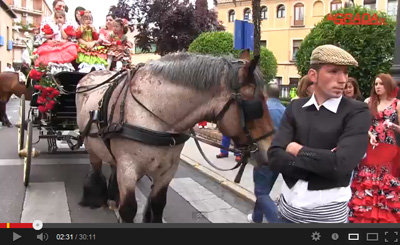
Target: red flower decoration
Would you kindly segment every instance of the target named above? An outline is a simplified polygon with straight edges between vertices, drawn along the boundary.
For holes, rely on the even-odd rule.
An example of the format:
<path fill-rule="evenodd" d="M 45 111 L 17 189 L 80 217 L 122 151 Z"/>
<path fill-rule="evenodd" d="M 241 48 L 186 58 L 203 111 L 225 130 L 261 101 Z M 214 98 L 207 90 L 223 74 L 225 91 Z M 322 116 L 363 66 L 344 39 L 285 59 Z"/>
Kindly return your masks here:
<path fill-rule="evenodd" d="M 85 11 L 81 10 L 83 11 L 80 11 L 79 13 L 81 16 L 84 15 Z"/>
<path fill-rule="evenodd" d="M 37 90 L 41 90 L 44 88 L 40 85 L 34 85 L 34 88 Z"/>
<path fill-rule="evenodd" d="M 75 37 L 76 35 L 76 33 L 73 27 L 74 26 L 69 26 L 71 25 L 67 26 L 64 30 L 65 33 L 69 36 Z"/>
<path fill-rule="evenodd" d="M 116 43 L 117 45 L 121 45 L 122 44 L 121 40 L 117 40 Z"/>
<path fill-rule="evenodd" d="M 47 25 L 43 25 L 45 26 L 41 29 L 43 32 L 44 33 L 47 35 L 50 35 L 54 33 L 51 27 L 49 26 L 51 25 L 45 24 Z"/>
<path fill-rule="evenodd" d="M 42 97 L 38 97 L 37 99 L 37 103 L 40 104 L 45 104 L 47 100 L 46 99 Z"/>
<path fill-rule="evenodd" d="M 33 68 L 29 74 L 30 78 L 32 78 L 32 79 L 37 81 L 40 80 L 44 73 L 40 72 L 35 69 L 34 70 Z"/>
<path fill-rule="evenodd" d="M 52 93 L 54 96 L 59 96 L 60 94 L 60 92 L 59 91 L 55 89 Z"/>
<path fill-rule="evenodd" d="M 381 133 L 385 130 L 384 129 L 383 125 L 380 125 L 376 126 L 375 130 L 379 133 Z"/>
<path fill-rule="evenodd" d="M 45 107 L 46 106 L 41 105 L 39 107 L 38 105 L 38 110 L 42 113 L 46 112 L 47 111 Z"/>
<path fill-rule="evenodd" d="M 52 110 L 54 108 L 54 104 L 47 103 L 45 106 L 45 109 L 48 110 Z"/>

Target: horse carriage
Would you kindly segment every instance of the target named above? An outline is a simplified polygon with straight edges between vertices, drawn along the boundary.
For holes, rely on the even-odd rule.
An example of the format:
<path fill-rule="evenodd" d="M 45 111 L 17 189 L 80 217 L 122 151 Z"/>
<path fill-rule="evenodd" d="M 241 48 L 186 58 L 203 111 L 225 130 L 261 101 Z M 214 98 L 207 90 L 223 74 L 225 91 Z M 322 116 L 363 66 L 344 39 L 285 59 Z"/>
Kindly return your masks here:
<path fill-rule="evenodd" d="M 58 151 L 57 141 L 66 142 L 72 151 L 79 149 L 78 145 L 79 135 L 76 119 L 75 90 L 79 80 L 87 73 L 71 72 L 61 72 L 54 75 L 53 78 L 61 92 L 58 101 L 53 110 L 50 111 L 44 119 L 39 111 L 37 100 L 37 91 L 33 91 L 32 98 L 30 102 L 30 107 L 27 114 L 25 104 L 25 94 L 21 95 L 19 114 L 18 131 L 18 155 L 24 158 L 24 168 L 23 183 L 28 187 L 29 181 L 32 158 L 37 156 L 41 153 L 36 149 L 32 147 L 42 139 L 47 140 L 48 150 L 49 153 L 54 153 Z M 33 128 L 38 129 L 38 135 L 37 140 L 34 140 Z"/>

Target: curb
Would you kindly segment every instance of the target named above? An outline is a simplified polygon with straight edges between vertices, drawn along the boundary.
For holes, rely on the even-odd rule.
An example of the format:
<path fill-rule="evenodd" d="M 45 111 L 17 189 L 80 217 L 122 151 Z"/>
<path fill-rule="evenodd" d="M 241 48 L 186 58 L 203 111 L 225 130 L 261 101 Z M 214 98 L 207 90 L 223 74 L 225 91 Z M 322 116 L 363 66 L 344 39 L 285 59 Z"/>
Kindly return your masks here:
<path fill-rule="evenodd" d="M 199 163 L 192 159 L 182 154 L 181 154 L 180 158 L 182 162 L 183 162 L 188 165 L 204 174 L 208 177 L 214 180 L 226 188 L 230 190 L 239 196 L 253 203 L 254 204 L 256 200 L 256 199 L 255 195 L 251 192 L 230 180 L 226 178 L 206 167 L 205 167 Z"/>

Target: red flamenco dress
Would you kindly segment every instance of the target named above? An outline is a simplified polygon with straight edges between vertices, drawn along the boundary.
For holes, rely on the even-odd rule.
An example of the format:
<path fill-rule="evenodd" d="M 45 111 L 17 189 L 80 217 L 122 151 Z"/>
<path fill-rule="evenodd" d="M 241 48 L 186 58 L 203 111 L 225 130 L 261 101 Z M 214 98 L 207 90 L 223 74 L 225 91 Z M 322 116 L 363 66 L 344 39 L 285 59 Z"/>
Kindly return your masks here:
<path fill-rule="evenodd" d="M 51 62 L 60 64 L 69 63 L 73 61 L 77 58 L 78 52 L 78 48 L 77 44 L 63 40 L 60 38 L 54 38 L 53 40 L 49 40 L 37 48 L 37 50 L 33 53 L 39 55 L 35 62 L 35 66 L 37 67 L 41 65 L 46 66 Z M 56 35 L 54 36 L 60 35 L 57 27 L 46 24 L 42 30 L 45 34 L 50 35 Z"/>
<path fill-rule="evenodd" d="M 361 162 L 355 174 L 351 185 L 353 196 L 349 203 L 350 210 L 349 221 L 353 223 L 400 223 L 400 185 L 399 176 L 400 150 L 396 143 L 395 135 L 393 129 L 387 129 L 382 125 L 386 119 L 393 123 L 397 120 L 398 115 L 396 109 L 398 101 L 396 98 L 393 103 L 382 112 L 379 112 L 377 116 L 372 120 L 372 124 L 370 131 L 377 136 L 378 145 L 374 148 L 369 143 L 366 156 Z"/>

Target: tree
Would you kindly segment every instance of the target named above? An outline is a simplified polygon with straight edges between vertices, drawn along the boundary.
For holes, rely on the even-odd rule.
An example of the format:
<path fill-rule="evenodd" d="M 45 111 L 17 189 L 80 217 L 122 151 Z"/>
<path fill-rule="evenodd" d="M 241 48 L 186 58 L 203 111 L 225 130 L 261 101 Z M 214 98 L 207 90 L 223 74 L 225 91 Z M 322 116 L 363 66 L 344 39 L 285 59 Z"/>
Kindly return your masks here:
<path fill-rule="evenodd" d="M 252 0 L 252 7 L 253 11 L 252 16 L 253 14 L 254 33 L 254 55 L 259 55 L 260 53 L 260 42 L 261 36 L 260 31 L 261 13 L 260 4 L 260 0 Z"/>
<path fill-rule="evenodd" d="M 335 11 L 331 13 L 332 17 L 336 13 L 352 13 L 354 18 L 357 13 L 361 16 L 365 13 L 369 13 L 371 17 L 376 13 L 379 18 L 383 18 L 387 21 L 385 25 L 335 25 L 333 21 L 327 19 L 327 16 L 313 28 L 303 41 L 299 50 L 296 56 L 296 63 L 300 76 L 306 75 L 310 66 L 309 61 L 313 49 L 320 45 L 329 44 L 334 44 L 348 51 L 358 61 L 359 67 L 353 67 L 349 68 L 349 75 L 357 79 L 364 97 L 368 97 L 369 95 L 373 80 L 376 75 L 382 72 L 387 73 L 391 67 L 395 44 L 395 23 L 385 12 L 371 10 L 357 6 L 356 7 L 346 8 Z"/>
<path fill-rule="evenodd" d="M 135 36 L 136 40 L 136 45 L 148 52 L 152 43 L 156 44 L 156 54 L 164 55 L 170 52 L 187 49 L 190 43 L 201 33 L 205 31 L 216 30 L 224 30 L 224 28 L 218 20 L 215 11 L 208 9 L 207 0 L 196 0 L 195 5 L 186 0 L 182 1 L 176 0 L 159 0 L 155 1 L 145 0 L 137 0 L 131 6 L 130 13 L 134 13 L 137 24 L 138 34 Z"/>
<path fill-rule="evenodd" d="M 116 5 L 112 5 L 109 10 L 109 14 L 111 14 L 117 18 L 123 18 L 128 20 L 129 22 L 129 27 L 133 32 L 133 24 L 131 20 L 133 19 L 134 15 L 134 13 L 130 4 L 132 2 L 129 0 L 119 0 L 118 4 Z"/>
<path fill-rule="evenodd" d="M 240 50 L 234 50 L 233 43 L 233 34 L 226 32 L 206 32 L 201 34 L 190 44 L 188 52 L 204 54 L 208 54 L 216 56 L 227 55 L 232 55 L 235 57 L 239 57 Z M 275 57 L 272 52 L 265 48 L 261 48 L 260 57 L 260 68 L 263 74 L 264 79 L 267 83 L 273 79 L 276 75 L 277 71 L 277 62 Z"/>

